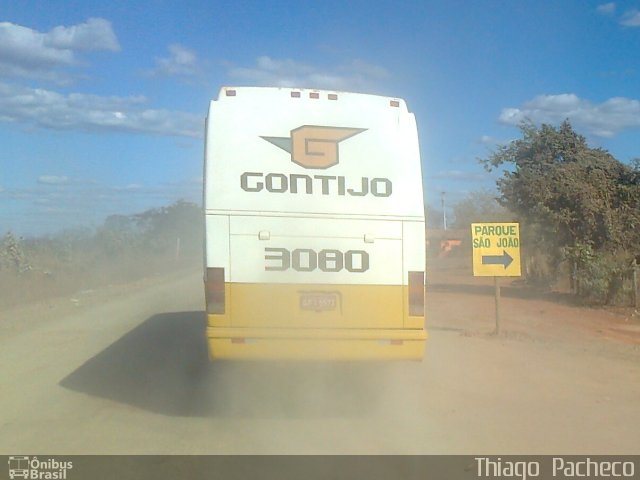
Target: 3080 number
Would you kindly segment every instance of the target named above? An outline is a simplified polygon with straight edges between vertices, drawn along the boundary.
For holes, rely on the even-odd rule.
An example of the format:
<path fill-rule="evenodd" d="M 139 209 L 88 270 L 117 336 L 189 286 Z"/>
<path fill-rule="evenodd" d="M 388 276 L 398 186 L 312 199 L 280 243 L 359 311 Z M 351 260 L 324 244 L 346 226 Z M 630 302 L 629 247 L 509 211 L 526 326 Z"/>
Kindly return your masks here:
<path fill-rule="evenodd" d="M 296 249 L 291 252 L 287 249 L 283 248 L 265 248 L 266 271 L 284 271 L 292 268 L 297 271 L 302 272 L 309 272 L 319 269 L 324 272 L 338 272 L 344 269 L 350 272 L 357 273 L 361 273 L 369 270 L 369 256 L 366 251 L 358 250 L 350 250 L 344 253 L 338 250 L 332 249 L 324 249 L 317 253 L 312 249 Z"/>

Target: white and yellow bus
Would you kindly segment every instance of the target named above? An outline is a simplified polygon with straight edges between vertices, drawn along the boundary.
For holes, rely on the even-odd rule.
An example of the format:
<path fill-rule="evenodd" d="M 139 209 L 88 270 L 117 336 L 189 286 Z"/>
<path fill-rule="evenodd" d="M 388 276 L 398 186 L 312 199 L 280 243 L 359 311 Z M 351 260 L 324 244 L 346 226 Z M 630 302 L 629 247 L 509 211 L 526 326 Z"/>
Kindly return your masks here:
<path fill-rule="evenodd" d="M 206 224 L 205 283 L 209 355 L 213 359 L 422 359 L 426 337 L 424 312 L 425 268 L 425 227 L 420 156 L 415 118 L 402 99 L 353 93 L 285 88 L 226 87 L 222 89 L 217 100 L 211 102 L 206 124 L 204 200 Z"/>

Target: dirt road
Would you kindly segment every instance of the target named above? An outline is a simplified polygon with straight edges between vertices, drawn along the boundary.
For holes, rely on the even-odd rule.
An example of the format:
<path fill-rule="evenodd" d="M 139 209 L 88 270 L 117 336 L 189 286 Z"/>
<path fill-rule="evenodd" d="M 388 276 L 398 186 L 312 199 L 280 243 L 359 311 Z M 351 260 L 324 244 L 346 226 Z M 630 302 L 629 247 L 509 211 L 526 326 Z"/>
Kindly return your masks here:
<path fill-rule="evenodd" d="M 428 302 L 430 333 L 426 357 L 422 363 L 379 365 L 337 365 L 209 364 L 206 356 L 200 273 L 194 272 L 109 289 L 47 304 L 0 312 L 0 453 L 42 453 L 53 454 L 340 453 L 595 454 L 637 454 L 640 442 L 640 355 L 635 334 L 638 322 L 604 312 L 577 308 L 553 298 L 532 298 L 505 287 L 503 312 L 505 336 L 492 337 L 493 299 L 487 285 L 459 282 L 454 275 L 431 275 Z"/>

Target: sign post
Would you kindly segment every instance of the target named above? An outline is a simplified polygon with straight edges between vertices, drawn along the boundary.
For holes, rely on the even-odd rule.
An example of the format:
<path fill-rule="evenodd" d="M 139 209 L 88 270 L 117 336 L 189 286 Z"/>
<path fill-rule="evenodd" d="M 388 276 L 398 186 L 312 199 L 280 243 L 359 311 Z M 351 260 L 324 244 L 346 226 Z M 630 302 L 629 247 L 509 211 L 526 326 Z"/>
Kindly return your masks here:
<path fill-rule="evenodd" d="M 496 335 L 500 333 L 500 290 L 499 277 L 494 275 L 495 295 L 495 314 L 496 326 L 495 331 Z"/>
<path fill-rule="evenodd" d="M 519 223 L 472 223 L 471 228 L 472 232 L 473 276 L 494 276 L 495 296 L 496 334 L 500 334 L 500 288 L 499 277 L 521 276 L 520 247 Z"/>

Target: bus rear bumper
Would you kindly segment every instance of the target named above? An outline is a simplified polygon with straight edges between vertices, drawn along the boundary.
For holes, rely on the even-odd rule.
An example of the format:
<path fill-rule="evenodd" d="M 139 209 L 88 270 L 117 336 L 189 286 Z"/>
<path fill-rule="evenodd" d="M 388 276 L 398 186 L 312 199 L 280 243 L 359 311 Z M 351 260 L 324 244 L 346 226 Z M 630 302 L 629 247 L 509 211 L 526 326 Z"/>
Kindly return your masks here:
<path fill-rule="evenodd" d="M 265 329 L 253 328 L 207 327 L 208 350 L 210 359 L 249 360 L 333 360 L 341 361 L 352 360 L 419 360 L 423 359 L 427 335 L 424 329 Z"/>

